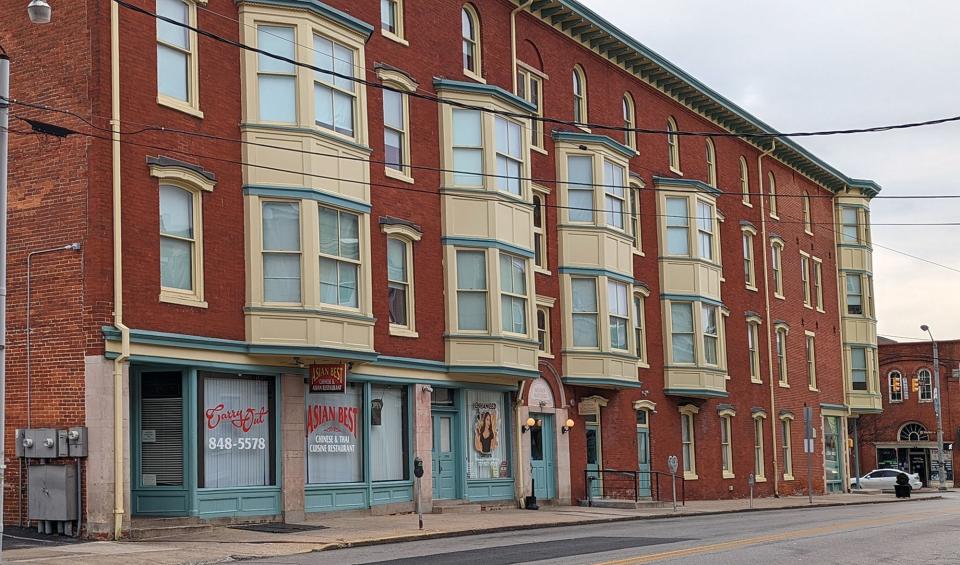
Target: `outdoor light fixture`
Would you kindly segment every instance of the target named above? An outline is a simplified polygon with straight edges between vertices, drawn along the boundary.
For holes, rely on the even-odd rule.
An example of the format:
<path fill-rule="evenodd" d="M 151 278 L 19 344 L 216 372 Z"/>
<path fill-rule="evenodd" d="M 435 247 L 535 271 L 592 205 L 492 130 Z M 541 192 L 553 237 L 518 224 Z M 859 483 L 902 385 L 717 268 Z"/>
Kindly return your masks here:
<path fill-rule="evenodd" d="M 573 419 L 567 419 L 565 423 L 561 428 L 561 434 L 565 434 L 576 425 Z"/>
<path fill-rule="evenodd" d="M 51 14 L 52 10 L 50 4 L 45 0 L 31 0 L 27 8 L 29 17 L 32 23 L 37 24 L 45 24 L 51 22 Z"/>
<path fill-rule="evenodd" d="M 522 426 L 522 432 L 525 433 L 537 425 L 537 420 L 536 420 L 532 417 L 528 417 L 524 426 Z"/>

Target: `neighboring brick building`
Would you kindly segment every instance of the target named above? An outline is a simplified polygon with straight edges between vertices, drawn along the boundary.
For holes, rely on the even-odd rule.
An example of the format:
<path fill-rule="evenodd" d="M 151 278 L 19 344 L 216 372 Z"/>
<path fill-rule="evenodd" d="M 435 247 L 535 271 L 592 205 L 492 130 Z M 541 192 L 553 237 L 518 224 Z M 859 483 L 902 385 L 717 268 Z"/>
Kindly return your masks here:
<path fill-rule="evenodd" d="M 898 342 L 881 338 L 879 345 L 880 373 L 884 407 L 882 414 L 865 416 L 860 419 L 858 432 L 860 445 L 860 466 L 862 474 L 878 468 L 897 468 L 918 474 L 926 486 L 939 486 L 939 458 L 937 444 L 937 424 L 934 400 L 935 378 L 932 343 L 928 341 L 916 342 Z M 940 372 L 940 392 L 943 409 L 942 418 L 945 448 L 944 453 L 947 486 L 952 486 L 954 481 L 953 472 L 956 454 L 953 446 L 960 436 L 960 372 L 960 340 L 938 341 Z"/>
<path fill-rule="evenodd" d="M 126 532 L 142 518 L 196 519 L 277 516 L 295 521 L 307 513 L 345 509 L 410 510 L 414 456 L 426 462 L 423 493 L 428 505 L 458 501 L 513 504 L 529 493 L 532 472 L 538 498 L 562 502 L 636 495 L 615 471 L 640 471 L 640 496 L 648 496 L 669 455 L 679 456 L 688 498 L 746 497 L 749 474 L 757 473 L 759 496 L 804 492 L 803 407 L 812 407 L 816 436 L 812 482 L 817 493 L 845 488 L 848 420 L 880 410 L 868 205 L 879 186 L 845 176 L 572 0 L 482 1 L 135 0 L 132 4 L 223 37 L 335 73 L 312 70 L 210 39 L 106 0 L 87 0 L 55 5 L 52 25 L 30 26 L 18 0 L 2 0 L 4 20 L 17 36 L 0 36 L 12 59 L 12 97 L 80 116 L 15 103 L 12 113 L 79 131 L 61 142 L 15 134 L 11 147 L 11 230 L 7 428 L 27 428 L 24 318 L 25 254 L 78 241 L 82 253 L 60 251 L 37 259 L 33 279 L 31 427 L 88 426 L 91 453 L 84 468 L 84 521 L 90 535 Z M 18 519 L 18 466 L 8 463 L 5 520 Z M 623 132 L 601 126 L 710 133 L 716 137 Z M 320 391 L 345 376 L 344 393 Z M 110 142 L 111 118 L 121 128 L 120 142 Z"/>

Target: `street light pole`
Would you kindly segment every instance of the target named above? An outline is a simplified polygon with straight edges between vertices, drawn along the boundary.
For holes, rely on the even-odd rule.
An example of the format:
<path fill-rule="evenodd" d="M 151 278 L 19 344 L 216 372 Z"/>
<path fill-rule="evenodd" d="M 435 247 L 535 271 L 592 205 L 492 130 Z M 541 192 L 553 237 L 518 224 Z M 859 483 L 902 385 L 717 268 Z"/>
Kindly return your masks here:
<path fill-rule="evenodd" d="M 932 343 L 933 351 L 934 379 L 933 387 L 934 404 L 937 422 L 937 432 L 938 460 L 939 466 L 938 470 L 939 488 L 940 491 L 946 491 L 946 471 L 945 467 L 941 401 L 940 392 L 940 377 L 938 345 L 927 325 L 921 325 L 921 330 L 927 332 Z"/>
<path fill-rule="evenodd" d="M 9 69 L 10 61 L 5 51 L 0 56 L 0 559 L 2 559 L 3 521 L 3 501 L 5 466 L 5 432 L 6 407 L 5 400 L 6 376 L 6 322 L 7 238 L 7 193 L 9 98 Z"/>

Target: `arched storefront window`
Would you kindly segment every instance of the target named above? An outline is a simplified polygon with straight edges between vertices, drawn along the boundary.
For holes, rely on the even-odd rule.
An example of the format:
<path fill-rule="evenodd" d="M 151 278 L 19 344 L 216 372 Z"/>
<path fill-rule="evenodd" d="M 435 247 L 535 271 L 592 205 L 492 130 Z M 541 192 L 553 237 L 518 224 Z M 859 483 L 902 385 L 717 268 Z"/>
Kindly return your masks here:
<path fill-rule="evenodd" d="M 909 441 L 913 442 L 920 441 L 928 441 L 928 433 L 923 425 L 918 423 L 908 423 L 901 428 L 899 434 L 899 441 Z"/>

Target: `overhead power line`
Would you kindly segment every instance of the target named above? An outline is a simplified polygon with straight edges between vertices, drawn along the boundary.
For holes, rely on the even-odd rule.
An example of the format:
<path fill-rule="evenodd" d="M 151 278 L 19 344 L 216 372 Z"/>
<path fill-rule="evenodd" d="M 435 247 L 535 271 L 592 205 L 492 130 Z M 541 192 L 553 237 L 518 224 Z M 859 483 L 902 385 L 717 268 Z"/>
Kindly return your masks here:
<path fill-rule="evenodd" d="M 270 52 L 158 14 L 130 3 L 124 0 L 112 0 L 122 7 L 185 29 L 190 30 L 209 39 L 316 72 L 378 89 L 387 90 L 437 103 L 449 105 L 459 108 L 472 110 L 520 119 L 526 119 L 578 128 L 584 127 L 609 131 L 632 132 L 643 134 L 712 137 L 764 138 L 805 137 L 871 133 L 930 126 L 960 121 L 960 115 L 921 121 L 860 128 L 813 131 L 781 132 L 732 132 L 676 131 L 633 127 L 589 122 L 583 123 L 547 116 L 540 116 L 523 113 L 492 109 L 442 98 L 433 94 L 422 92 L 410 92 L 381 83 L 323 68 Z"/>

